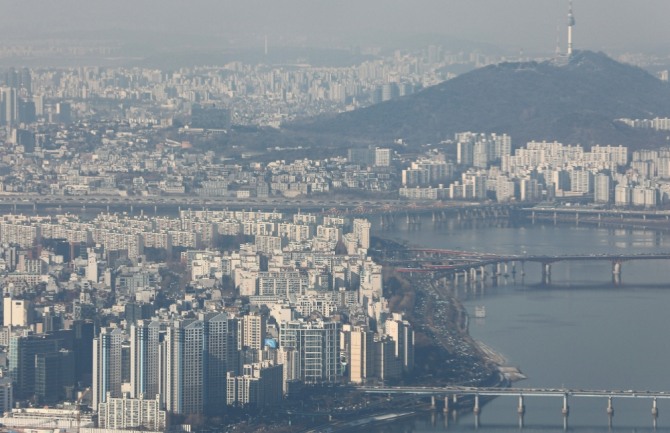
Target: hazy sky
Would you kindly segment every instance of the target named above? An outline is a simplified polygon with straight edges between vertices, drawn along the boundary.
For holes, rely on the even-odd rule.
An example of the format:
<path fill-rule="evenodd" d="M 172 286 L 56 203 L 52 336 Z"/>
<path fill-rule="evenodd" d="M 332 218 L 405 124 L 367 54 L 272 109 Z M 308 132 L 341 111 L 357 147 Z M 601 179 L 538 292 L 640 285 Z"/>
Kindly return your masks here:
<path fill-rule="evenodd" d="M 556 44 L 557 24 L 561 25 L 561 41 L 565 45 L 566 0 L 263 0 L 0 0 L 0 33 L 6 37 L 7 32 L 20 37 L 38 38 L 44 35 L 74 35 L 85 32 L 88 39 L 101 30 L 106 38 L 111 34 L 125 35 L 142 33 L 188 35 L 207 37 L 236 37 L 241 40 L 253 35 L 268 34 L 273 41 L 288 36 L 300 36 L 306 45 L 318 45 L 326 41 L 367 44 L 369 35 L 400 38 L 412 35 L 430 33 L 495 44 L 507 49 L 534 51 L 553 51 Z M 610 51 L 663 49 L 670 39 L 670 26 L 666 23 L 670 12 L 670 0 L 575 0 L 574 10 L 577 22 L 575 37 L 576 47 Z"/>

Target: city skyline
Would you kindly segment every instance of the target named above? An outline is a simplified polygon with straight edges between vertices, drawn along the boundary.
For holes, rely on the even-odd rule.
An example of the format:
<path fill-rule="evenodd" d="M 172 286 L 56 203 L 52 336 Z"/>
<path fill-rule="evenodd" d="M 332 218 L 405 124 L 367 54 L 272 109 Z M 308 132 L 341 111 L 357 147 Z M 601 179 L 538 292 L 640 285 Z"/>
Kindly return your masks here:
<path fill-rule="evenodd" d="M 659 406 L 670 400 L 670 383 L 665 382 L 663 321 L 670 303 L 666 271 L 670 253 L 670 55 L 663 43 L 670 35 L 663 19 L 670 5 L 659 0 L 621 3 L 608 0 L 339 0 L 195 0 L 85 1 L 0 0 L 0 288 L 0 424 L 6 428 L 67 433 L 182 432 L 236 431 L 242 433 L 343 432 L 381 433 L 389 429 L 471 431 L 486 404 L 482 433 L 510 424 L 549 426 L 562 415 L 564 431 L 605 421 L 603 399 L 612 428 L 615 396 L 627 427 L 657 426 Z M 550 413 L 523 400 L 534 395 L 563 399 Z M 648 398 L 644 421 L 619 399 Z M 505 394 L 519 399 L 517 407 L 497 405 Z M 576 403 L 572 414 L 567 398 L 601 397 Z"/>

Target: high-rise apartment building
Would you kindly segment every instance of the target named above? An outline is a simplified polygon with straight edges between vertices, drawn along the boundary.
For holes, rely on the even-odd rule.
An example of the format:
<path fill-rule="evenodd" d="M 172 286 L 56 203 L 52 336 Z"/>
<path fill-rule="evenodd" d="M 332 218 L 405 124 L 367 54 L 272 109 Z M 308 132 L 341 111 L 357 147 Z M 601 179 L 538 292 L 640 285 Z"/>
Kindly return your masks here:
<path fill-rule="evenodd" d="M 121 387 L 122 383 L 121 372 L 121 348 L 124 337 L 123 331 L 118 328 L 102 328 L 97 338 L 93 339 L 93 394 L 92 402 L 93 408 L 97 408 L 99 403 L 104 402 L 108 394 L 114 397 L 121 397 Z"/>
<path fill-rule="evenodd" d="M 364 382 L 375 375 L 374 368 L 374 333 L 365 327 L 348 325 L 344 325 L 340 337 L 340 351 L 346 354 L 348 373 L 348 378 L 350 382 L 359 384 Z"/>
<path fill-rule="evenodd" d="M 250 314 L 243 316 L 241 320 L 242 342 L 242 347 L 246 347 L 257 350 L 261 350 L 264 346 L 266 331 L 266 318 L 259 313 L 250 313 Z"/>
<path fill-rule="evenodd" d="M 594 201 L 598 203 L 609 203 L 611 198 L 611 179 L 609 175 L 604 173 L 600 173 L 594 176 Z"/>
<path fill-rule="evenodd" d="M 142 394 L 148 398 L 152 398 L 159 394 L 159 345 L 160 323 L 156 321 L 151 321 L 139 320 L 134 324 L 130 326 L 130 370 L 131 396 L 138 399 Z"/>
<path fill-rule="evenodd" d="M 18 98 L 17 89 L 12 87 L 4 87 L 0 89 L 0 123 L 9 126 L 16 124 L 18 117 Z"/>
<path fill-rule="evenodd" d="M 370 248 L 370 236 L 371 224 L 369 220 L 365 219 L 354 219 L 353 224 L 353 232 L 356 237 L 361 248 L 365 248 L 366 249 Z"/>
<path fill-rule="evenodd" d="M 283 322 L 280 326 L 280 345 L 285 348 L 294 348 L 298 353 L 300 368 L 300 379 L 307 383 L 337 382 L 339 375 L 339 323 L 328 320 L 317 319 L 306 321 L 301 319 L 288 322 Z"/>
<path fill-rule="evenodd" d="M 382 167 L 387 167 L 391 165 L 391 149 L 387 148 L 375 148 L 375 166 Z"/>
<path fill-rule="evenodd" d="M 237 348 L 237 334 L 238 320 L 225 313 L 211 313 L 200 317 L 204 324 L 205 352 L 205 372 L 206 398 L 204 410 L 206 414 L 220 414 L 226 404 L 227 373 L 237 374 L 239 370 L 238 363 L 239 358 Z"/>
<path fill-rule="evenodd" d="M 203 369 L 204 343 L 204 329 L 203 322 L 198 320 L 177 320 L 168 328 L 165 339 L 166 351 L 166 370 L 165 399 L 167 411 L 177 414 L 202 414 L 204 409 L 204 373 Z"/>
<path fill-rule="evenodd" d="M 413 370 L 414 366 L 414 332 L 412 326 L 408 321 L 404 320 L 402 314 L 397 313 L 393 313 L 392 317 L 386 320 L 385 325 L 386 335 L 390 336 L 395 342 L 395 356 L 400 359 L 403 370 L 407 372 Z"/>

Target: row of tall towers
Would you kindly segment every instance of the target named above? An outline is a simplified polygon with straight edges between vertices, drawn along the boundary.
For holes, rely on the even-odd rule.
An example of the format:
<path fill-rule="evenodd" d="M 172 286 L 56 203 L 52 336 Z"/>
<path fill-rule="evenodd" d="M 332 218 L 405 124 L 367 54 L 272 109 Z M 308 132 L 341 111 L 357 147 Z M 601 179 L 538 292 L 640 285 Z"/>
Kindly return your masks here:
<path fill-rule="evenodd" d="M 226 404 L 226 389 L 227 373 L 238 371 L 237 342 L 237 320 L 225 313 L 210 313 L 196 319 L 180 319 L 169 322 L 140 320 L 129 327 L 130 352 L 129 360 L 130 374 L 130 393 L 132 398 L 138 398 L 142 395 L 152 399 L 159 395 L 162 403 L 168 411 L 176 414 L 219 413 Z M 97 410 L 98 404 L 105 401 L 108 391 L 112 397 L 120 397 L 122 393 L 122 344 L 126 337 L 121 328 L 103 328 L 93 344 L 93 407 Z"/>

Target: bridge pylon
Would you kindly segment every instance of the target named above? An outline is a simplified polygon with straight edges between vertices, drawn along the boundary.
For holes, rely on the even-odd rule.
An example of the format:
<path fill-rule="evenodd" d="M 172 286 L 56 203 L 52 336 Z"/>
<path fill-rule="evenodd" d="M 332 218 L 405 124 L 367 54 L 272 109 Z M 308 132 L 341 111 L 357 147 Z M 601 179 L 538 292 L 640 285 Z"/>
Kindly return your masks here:
<path fill-rule="evenodd" d="M 546 262 L 542 263 L 542 283 L 548 286 L 551 282 L 551 263 L 547 263 Z"/>
<path fill-rule="evenodd" d="M 608 397 L 608 402 L 606 411 L 608 415 L 608 424 L 609 428 L 612 428 L 614 412 L 612 397 Z"/>
<path fill-rule="evenodd" d="M 523 429 L 524 425 L 524 421 L 525 409 L 524 399 L 523 395 L 519 395 L 519 399 L 518 404 L 517 411 L 519 418 L 519 429 Z"/>
<path fill-rule="evenodd" d="M 563 425 L 564 431 L 568 429 L 569 406 L 568 401 L 568 395 L 567 393 L 563 395 L 563 404 L 561 412 L 563 416 Z"/>
<path fill-rule="evenodd" d="M 657 403 L 657 399 L 653 397 L 652 404 L 652 409 L 651 409 L 653 428 L 656 429 L 657 427 L 657 420 L 659 413 Z"/>

